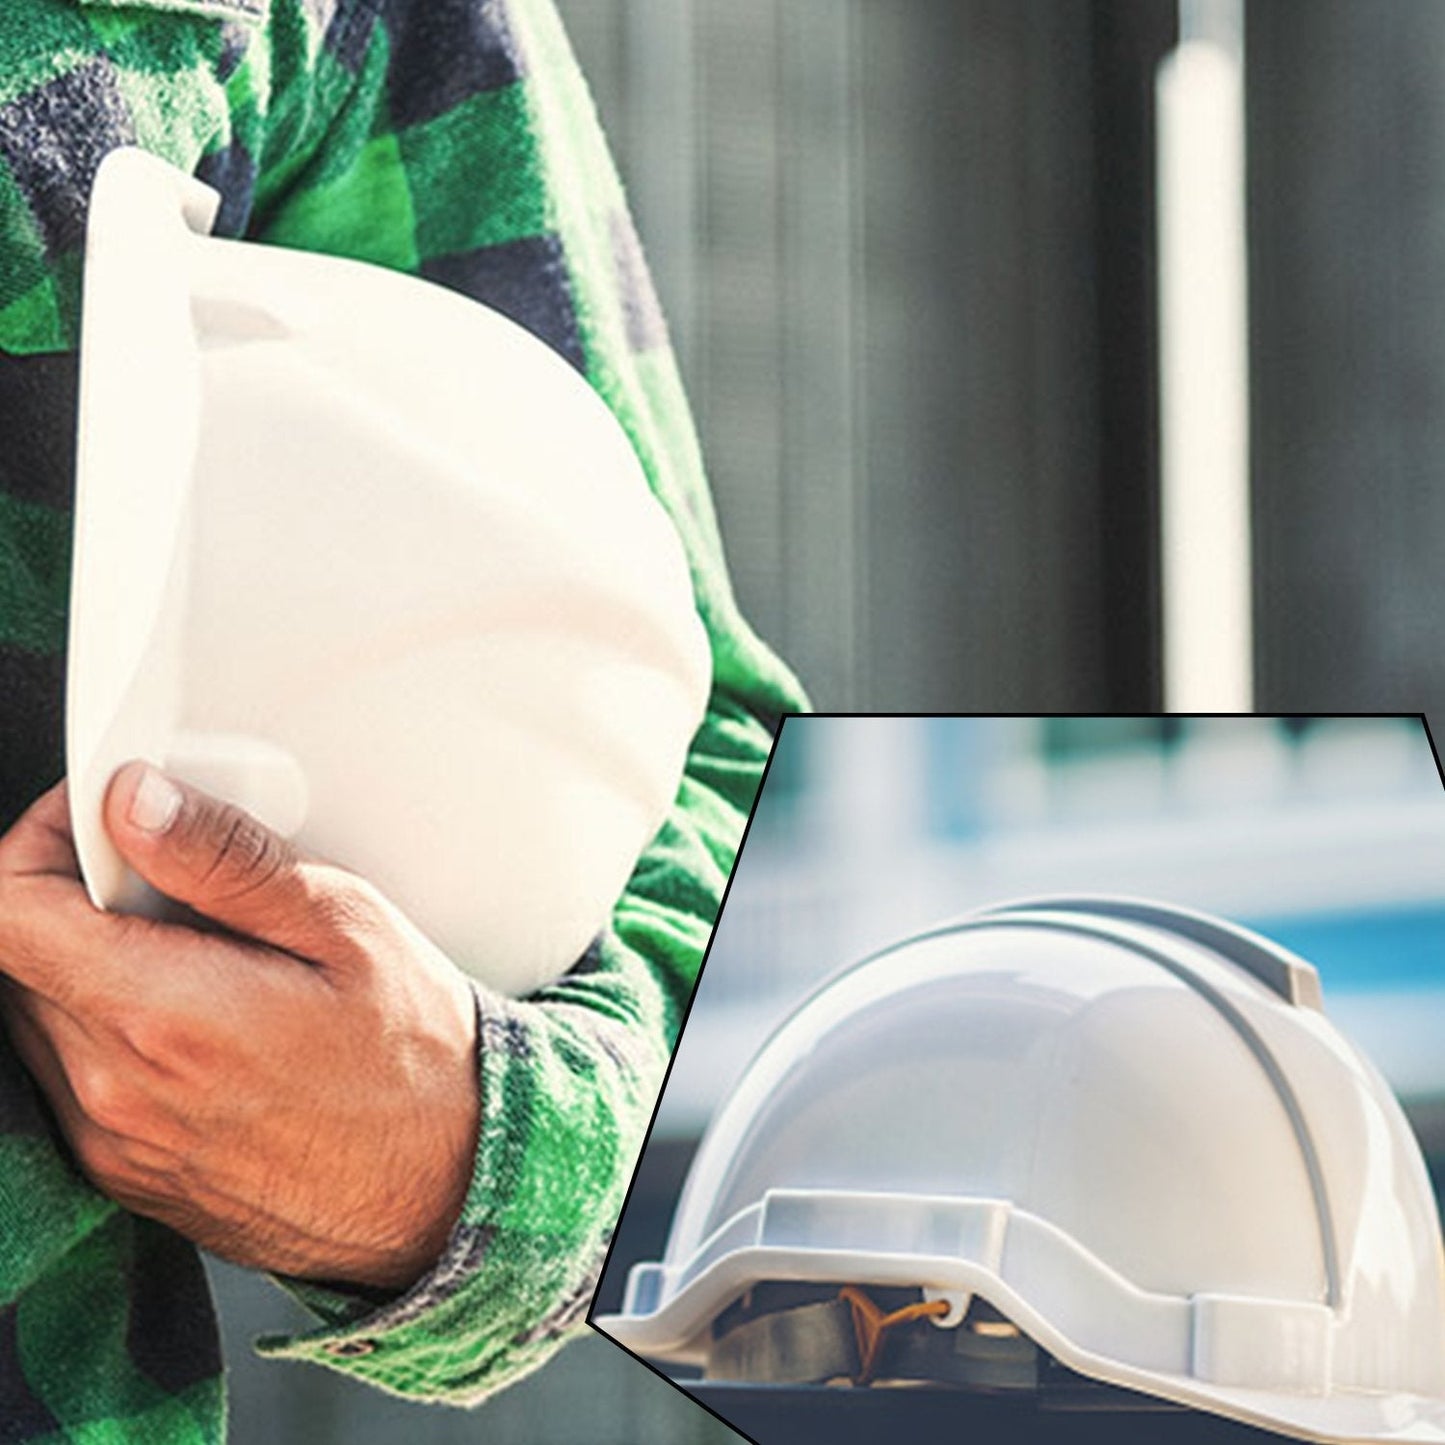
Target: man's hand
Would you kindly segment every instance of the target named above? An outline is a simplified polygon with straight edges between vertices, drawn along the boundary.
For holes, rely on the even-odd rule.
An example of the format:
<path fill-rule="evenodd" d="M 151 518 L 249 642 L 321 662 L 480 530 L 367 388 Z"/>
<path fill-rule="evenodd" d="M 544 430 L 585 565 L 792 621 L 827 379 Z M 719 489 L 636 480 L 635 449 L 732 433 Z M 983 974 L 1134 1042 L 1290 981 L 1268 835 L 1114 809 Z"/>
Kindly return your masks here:
<path fill-rule="evenodd" d="M 239 1263 L 300 1276 L 396 1289 L 412 1283 L 439 1254 L 465 1199 L 478 1125 L 474 1000 L 462 974 L 368 884 L 344 870 L 304 858 L 251 817 L 136 763 L 118 772 L 105 799 L 106 826 L 122 855 L 144 879 L 229 932 L 97 912 L 79 881 L 63 783 L 38 801 L 0 842 L 0 985 L 0 1004 L 16 1047 L 43 1089 L 82 1168 L 105 1194 Z"/>

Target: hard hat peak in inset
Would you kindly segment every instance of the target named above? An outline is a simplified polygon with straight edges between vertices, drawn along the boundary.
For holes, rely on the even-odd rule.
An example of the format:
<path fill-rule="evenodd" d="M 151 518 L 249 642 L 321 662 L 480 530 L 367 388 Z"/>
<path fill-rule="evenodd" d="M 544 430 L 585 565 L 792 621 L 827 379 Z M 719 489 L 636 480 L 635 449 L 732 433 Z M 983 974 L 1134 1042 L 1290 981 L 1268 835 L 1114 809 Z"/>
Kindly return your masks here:
<path fill-rule="evenodd" d="M 712 1123 L 692 1165 L 662 1263 L 634 1267 L 623 1312 L 597 1323 L 639 1354 L 710 1367 L 740 1355 L 718 1319 L 763 1283 L 904 1288 L 950 1303 L 948 1313 L 911 1330 L 957 1329 L 981 1302 L 1072 1372 L 1311 1440 L 1445 1441 L 1445 1270 L 1439 1220 L 1418 1146 L 1388 1085 L 1325 1017 L 1313 968 L 1259 936 L 1189 911 L 1116 899 L 1057 899 L 993 910 L 900 943 L 837 977 L 812 996 L 764 1046 Z M 744 1357 L 767 1361 L 766 1333 L 750 1321 Z M 810 1302 L 768 1326 L 774 1335 L 800 1328 Z"/>
<path fill-rule="evenodd" d="M 215 193 L 148 154 L 126 149 L 109 155 L 96 178 L 87 237 L 67 734 L 72 819 L 83 876 L 97 904 L 134 910 L 154 903 L 116 854 L 100 821 L 104 789 L 120 762 L 143 757 L 246 808 L 305 847 L 366 875 L 459 964 L 499 990 L 521 994 L 566 970 L 597 933 L 673 799 L 710 684 L 710 658 L 681 545 L 618 420 L 570 364 L 510 320 L 442 287 L 360 263 L 206 236 Z"/>

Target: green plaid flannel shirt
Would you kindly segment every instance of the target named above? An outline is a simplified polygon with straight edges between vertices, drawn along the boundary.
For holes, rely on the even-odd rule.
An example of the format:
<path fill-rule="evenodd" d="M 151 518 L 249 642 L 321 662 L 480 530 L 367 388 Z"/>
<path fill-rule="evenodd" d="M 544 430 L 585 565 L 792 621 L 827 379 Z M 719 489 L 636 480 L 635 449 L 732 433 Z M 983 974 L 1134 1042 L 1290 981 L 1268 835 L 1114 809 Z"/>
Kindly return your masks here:
<path fill-rule="evenodd" d="M 524 1002 L 484 1000 L 479 1061 L 484 1122 L 464 1215 L 436 1269 L 404 1297 L 383 1303 L 292 1282 L 323 1323 L 305 1335 L 261 1342 L 265 1353 L 329 1365 L 392 1391 L 424 1399 L 473 1402 L 542 1363 L 581 1321 L 771 741 L 767 719 L 801 704 L 795 681 L 744 625 L 733 602 L 685 399 L 615 172 L 551 0 L 6 0 L 0 15 L 0 828 L 61 773 L 61 713 L 81 252 L 88 186 L 104 152 L 136 143 L 197 174 L 222 192 L 219 232 L 354 257 L 418 274 L 482 299 L 531 328 L 580 368 L 620 416 L 685 544 L 714 656 L 715 688 L 672 814 L 639 865 L 607 931 L 565 978 Z M 0 1042 L 0 1441 L 217 1441 L 225 1418 L 214 1322 L 199 1259 L 181 1239 L 103 1199 L 76 1174 L 13 1053 Z"/>

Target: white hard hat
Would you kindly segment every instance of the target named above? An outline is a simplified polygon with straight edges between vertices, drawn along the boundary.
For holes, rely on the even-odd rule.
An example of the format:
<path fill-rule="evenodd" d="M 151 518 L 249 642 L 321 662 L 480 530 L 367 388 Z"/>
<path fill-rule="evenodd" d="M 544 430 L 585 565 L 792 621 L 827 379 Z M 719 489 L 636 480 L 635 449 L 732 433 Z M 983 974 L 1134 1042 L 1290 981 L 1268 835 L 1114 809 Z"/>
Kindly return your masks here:
<path fill-rule="evenodd" d="M 92 194 L 84 284 L 76 528 L 67 701 L 70 798 L 80 866 L 96 903 L 131 910 L 154 905 L 114 851 L 100 820 L 104 789 L 120 762 L 144 757 L 242 806 L 307 847 L 370 878 L 459 964 L 497 989 L 520 994 L 565 971 L 598 932 L 673 799 L 709 691 L 710 657 L 681 545 L 618 421 L 582 377 L 548 347 L 499 314 L 443 288 L 369 265 L 207 236 L 216 194 L 153 157 L 129 148 L 105 159 Z"/>
<path fill-rule="evenodd" d="M 772 1035 L 712 1124 L 694 1159 L 662 1262 L 633 1268 L 623 1312 L 596 1323 L 641 1355 L 705 1366 L 710 1376 L 791 1382 L 853 1372 L 822 1338 L 834 1318 L 819 1302 L 845 1286 L 910 1291 L 932 1315 L 911 1320 L 913 1360 L 938 1359 L 951 1331 L 960 1372 L 913 1370 L 913 1376 L 999 1382 L 986 1337 L 1013 1329 L 1071 1373 L 1314 1441 L 1445 1441 L 1445 1272 L 1439 1220 L 1418 1146 L 1388 1085 L 1324 1016 L 1315 970 L 1260 937 L 1197 913 L 1118 899 L 1061 899 L 997 909 L 904 941 L 831 980 Z M 982 1334 L 968 1374 L 970 1321 Z"/>

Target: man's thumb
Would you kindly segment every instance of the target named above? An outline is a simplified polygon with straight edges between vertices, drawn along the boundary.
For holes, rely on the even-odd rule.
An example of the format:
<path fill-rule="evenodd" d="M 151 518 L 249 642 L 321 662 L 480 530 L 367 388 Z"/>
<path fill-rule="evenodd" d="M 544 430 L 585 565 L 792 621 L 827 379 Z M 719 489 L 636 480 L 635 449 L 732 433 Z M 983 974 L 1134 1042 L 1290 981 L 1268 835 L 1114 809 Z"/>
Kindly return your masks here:
<path fill-rule="evenodd" d="M 139 875 L 165 895 L 243 935 L 309 958 L 324 940 L 317 937 L 318 912 L 311 895 L 316 885 L 296 849 L 250 814 L 172 778 L 149 764 L 132 762 L 117 771 L 108 789 L 103 810 L 107 829 L 124 859 Z"/>

